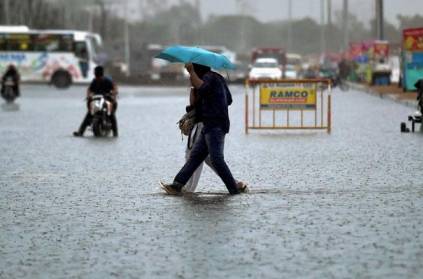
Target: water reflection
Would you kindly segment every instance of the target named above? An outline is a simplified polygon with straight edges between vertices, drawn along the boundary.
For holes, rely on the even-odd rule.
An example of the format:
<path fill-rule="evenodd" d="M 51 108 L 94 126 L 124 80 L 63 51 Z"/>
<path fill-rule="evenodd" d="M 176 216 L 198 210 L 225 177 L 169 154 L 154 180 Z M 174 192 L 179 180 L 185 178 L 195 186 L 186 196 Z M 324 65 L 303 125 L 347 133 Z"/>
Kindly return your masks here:
<path fill-rule="evenodd" d="M 2 105 L 1 103 L 1 108 L 3 111 L 10 112 L 19 111 L 20 109 L 20 105 L 17 103 L 3 103 Z"/>

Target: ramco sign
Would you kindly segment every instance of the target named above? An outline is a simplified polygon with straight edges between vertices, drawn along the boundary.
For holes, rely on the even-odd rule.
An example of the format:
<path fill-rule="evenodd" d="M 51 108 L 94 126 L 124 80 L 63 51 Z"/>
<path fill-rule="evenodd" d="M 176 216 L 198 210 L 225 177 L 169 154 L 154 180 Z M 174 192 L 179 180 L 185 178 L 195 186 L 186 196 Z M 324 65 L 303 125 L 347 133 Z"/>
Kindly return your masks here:
<path fill-rule="evenodd" d="M 260 103 L 261 109 L 282 110 L 290 109 L 297 110 L 312 110 L 316 109 L 316 90 L 313 88 L 300 88 L 271 87 L 273 88 L 265 87 L 260 88 Z"/>

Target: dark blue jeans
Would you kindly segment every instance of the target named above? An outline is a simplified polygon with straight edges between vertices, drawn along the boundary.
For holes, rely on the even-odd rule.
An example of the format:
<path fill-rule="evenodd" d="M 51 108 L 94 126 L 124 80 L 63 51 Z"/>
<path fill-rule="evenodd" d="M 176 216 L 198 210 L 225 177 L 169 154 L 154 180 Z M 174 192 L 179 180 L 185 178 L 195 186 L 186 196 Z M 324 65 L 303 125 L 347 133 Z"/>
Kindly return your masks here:
<path fill-rule="evenodd" d="M 189 158 L 185 164 L 176 176 L 174 181 L 184 185 L 186 184 L 199 165 L 210 155 L 210 160 L 213 167 L 226 186 L 230 194 L 239 194 L 235 181 L 224 159 L 224 149 L 225 133 L 219 127 L 206 129 L 205 127 L 198 138 L 193 147 Z"/>

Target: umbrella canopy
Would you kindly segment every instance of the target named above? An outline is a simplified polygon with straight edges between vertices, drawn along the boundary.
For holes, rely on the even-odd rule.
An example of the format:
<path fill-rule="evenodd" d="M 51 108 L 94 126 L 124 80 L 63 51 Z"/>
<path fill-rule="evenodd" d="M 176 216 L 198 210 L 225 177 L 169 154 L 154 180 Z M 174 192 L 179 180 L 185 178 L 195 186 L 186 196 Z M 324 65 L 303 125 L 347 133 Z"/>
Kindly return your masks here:
<path fill-rule="evenodd" d="M 231 63 L 227 57 L 223 55 L 206 50 L 202 48 L 196 47 L 191 47 L 185 46 L 175 45 L 169 47 L 165 49 L 159 54 L 155 57 L 162 59 L 175 63 L 194 63 L 199 64 L 210 67 L 217 70 L 224 69 L 235 69 L 235 65 Z"/>

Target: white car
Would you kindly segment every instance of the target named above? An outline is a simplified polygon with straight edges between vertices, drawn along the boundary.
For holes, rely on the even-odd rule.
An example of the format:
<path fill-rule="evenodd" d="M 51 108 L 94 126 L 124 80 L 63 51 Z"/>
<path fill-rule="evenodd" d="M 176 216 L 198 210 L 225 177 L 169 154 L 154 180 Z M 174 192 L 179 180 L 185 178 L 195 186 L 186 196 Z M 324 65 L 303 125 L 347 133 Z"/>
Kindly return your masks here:
<path fill-rule="evenodd" d="M 283 74 L 280 66 L 277 60 L 273 58 L 258 58 L 252 66 L 248 76 L 250 80 L 251 79 L 281 79 Z"/>
<path fill-rule="evenodd" d="M 285 70 L 285 77 L 288 79 L 297 79 L 298 77 L 298 73 L 296 69 L 295 65 L 288 65 L 290 64 L 286 65 Z"/>
<path fill-rule="evenodd" d="M 400 65 L 400 58 L 397 56 L 393 56 L 389 59 L 389 63 L 391 67 L 391 83 L 399 83 L 400 79 L 401 72 Z"/>

